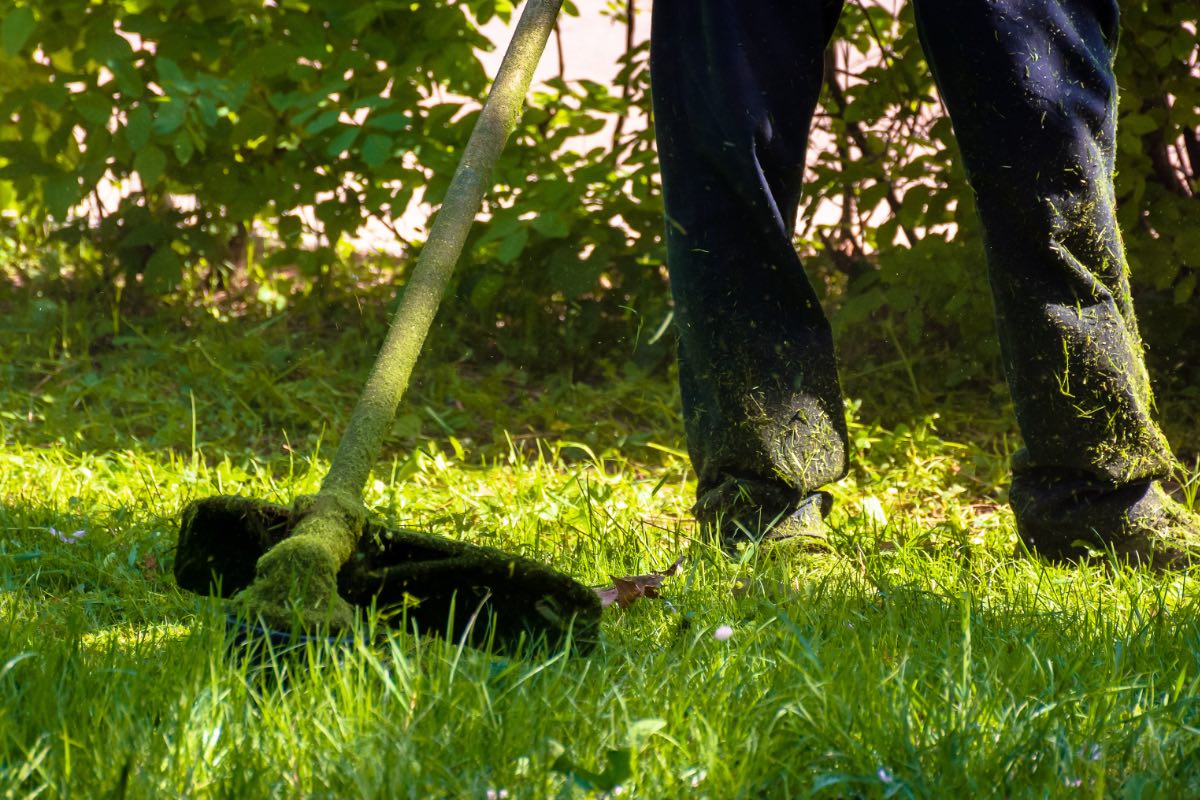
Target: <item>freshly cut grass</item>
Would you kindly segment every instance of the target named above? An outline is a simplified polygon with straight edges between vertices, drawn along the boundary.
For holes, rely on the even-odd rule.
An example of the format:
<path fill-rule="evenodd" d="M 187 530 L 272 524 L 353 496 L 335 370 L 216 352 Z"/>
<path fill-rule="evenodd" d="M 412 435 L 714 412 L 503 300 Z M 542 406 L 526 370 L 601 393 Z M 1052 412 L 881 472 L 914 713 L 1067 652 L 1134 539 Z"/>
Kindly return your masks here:
<path fill-rule="evenodd" d="M 227 654 L 224 611 L 212 601 L 178 592 L 169 576 L 179 510 L 191 498 L 235 492 L 285 503 L 316 488 L 328 446 L 321 428 L 338 431 L 365 359 L 347 337 L 317 334 L 284 318 L 251 335 L 213 323 L 178 332 L 124 333 L 96 348 L 82 322 L 64 352 L 61 319 L 44 330 L 33 316 L 10 318 L 0 345 L 0 794 L 6 796 L 577 797 L 622 791 L 635 797 L 1184 797 L 1200 795 L 1200 631 L 1195 574 L 1156 576 L 1096 566 L 1064 570 L 1012 557 L 1016 537 L 1002 500 L 1006 458 L 1015 443 L 1003 420 L 920 418 L 886 427 L 865 423 L 871 409 L 851 405 L 855 471 L 836 488 L 833 553 L 751 552 L 734 562 L 694 539 L 688 512 L 692 489 L 670 382 L 616 373 L 604 388 L 532 379 L 509 367 L 466 375 L 428 364 L 368 491 L 368 501 L 390 521 L 530 554 L 593 584 L 686 559 L 659 599 L 608 612 L 600 646 L 587 658 L 563 652 L 502 659 L 443 639 L 395 633 L 380 643 L 333 650 L 320 646 L 252 664 Z"/>

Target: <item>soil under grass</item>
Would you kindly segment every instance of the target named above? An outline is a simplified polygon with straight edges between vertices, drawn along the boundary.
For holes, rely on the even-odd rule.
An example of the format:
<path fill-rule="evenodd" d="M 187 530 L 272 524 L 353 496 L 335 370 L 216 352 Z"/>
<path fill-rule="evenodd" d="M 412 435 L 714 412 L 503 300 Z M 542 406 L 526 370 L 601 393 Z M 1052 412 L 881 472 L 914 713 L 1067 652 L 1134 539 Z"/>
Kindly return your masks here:
<path fill-rule="evenodd" d="M 320 643 L 267 667 L 227 657 L 224 610 L 217 602 L 178 590 L 172 577 L 179 514 L 191 499 L 235 493 L 284 504 L 316 490 L 330 447 L 370 356 L 363 337 L 315 332 L 293 317 L 241 326 L 201 321 L 188 330 L 128 325 L 106 341 L 85 322 L 43 321 L 32 312 L 5 315 L 0 334 L 0 795 L 163 797 L 167 796 L 572 797 L 623 789 L 634 797 L 1184 797 L 1200 795 L 1200 621 L 1195 575 L 1057 568 L 1012 558 L 1015 536 L 1003 502 L 1007 457 L 1017 442 L 1000 412 L 922 416 L 875 425 L 892 390 L 880 383 L 872 404 L 850 404 L 853 472 L 835 488 L 832 554 L 750 553 L 739 563 L 694 540 L 688 510 L 695 482 L 684 457 L 673 386 L 667 378 L 616 376 L 602 387 L 532 379 L 510 365 L 471 370 L 426 363 L 366 495 L 389 525 L 412 527 L 529 556 L 593 585 L 686 559 L 659 599 L 604 613 L 598 645 L 588 654 L 489 655 L 449 639 L 398 633 L 333 651 Z M 988 409 L 990 401 L 964 395 L 947 408 Z M 389 619 L 366 622 L 383 635 Z"/>

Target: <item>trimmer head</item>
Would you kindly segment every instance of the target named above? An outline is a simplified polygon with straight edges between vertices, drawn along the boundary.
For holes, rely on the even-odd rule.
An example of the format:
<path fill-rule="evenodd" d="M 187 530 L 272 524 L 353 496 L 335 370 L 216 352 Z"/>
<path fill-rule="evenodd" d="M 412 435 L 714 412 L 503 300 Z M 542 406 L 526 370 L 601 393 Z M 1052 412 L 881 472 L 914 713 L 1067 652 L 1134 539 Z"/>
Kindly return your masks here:
<path fill-rule="evenodd" d="M 563 644 L 568 634 L 575 646 L 587 650 L 597 641 L 601 606 L 596 593 L 571 578 L 540 563 L 498 550 L 406 529 L 392 529 L 368 521 L 356 551 L 337 574 L 338 593 L 353 606 L 402 611 L 391 618 L 424 634 L 464 636 L 468 644 L 484 646 L 490 633 L 493 647 L 502 651 L 542 637 L 552 648 Z M 183 513 L 174 570 L 178 586 L 197 593 L 231 597 L 254 580 L 256 560 L 289 535 L 298 519 L 285 506 L 236 496 L 220 496 L 192 502 Z"/>

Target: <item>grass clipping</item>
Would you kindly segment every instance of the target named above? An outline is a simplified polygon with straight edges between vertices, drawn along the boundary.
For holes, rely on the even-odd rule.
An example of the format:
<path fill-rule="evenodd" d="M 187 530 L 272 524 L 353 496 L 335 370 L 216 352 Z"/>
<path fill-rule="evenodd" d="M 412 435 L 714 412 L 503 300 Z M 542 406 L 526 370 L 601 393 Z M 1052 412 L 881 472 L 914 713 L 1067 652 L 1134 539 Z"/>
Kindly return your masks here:
<path fill-rule="evenodd" d="M 331 494 L 297 498 L 294 514 L 300 520 L 292 536 L 277 544 L 256 561 L 257 579 L 238 596 L 250 619 L 260 620 L 268 628 L 288 630 L 293 627 L 345 629 L 353 625 L 354 613 L 350 605 L 338 594 L 337 575 L 342 565 L 346 563 L 360 538 L 365 515 L 362 505 L 349 498 Z"/>

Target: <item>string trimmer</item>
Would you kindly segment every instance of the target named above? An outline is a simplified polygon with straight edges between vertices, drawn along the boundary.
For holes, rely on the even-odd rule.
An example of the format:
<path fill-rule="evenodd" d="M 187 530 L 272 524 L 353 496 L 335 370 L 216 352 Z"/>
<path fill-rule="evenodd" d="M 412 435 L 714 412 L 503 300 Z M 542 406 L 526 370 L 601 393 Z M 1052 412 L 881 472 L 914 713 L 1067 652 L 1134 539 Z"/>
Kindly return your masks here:
<path fill-rule="evenodd" d="M 469 622 L 495 612 L 495 635 L 500 645 L 532 632 L 559 642 L 569 629 L 579 642 L 593 639 L 601 607 L 595 594 L 570 578 L 533 561 L 499 551 L 413 531 L 391 530 L 369 521 L 361 494 L 387 433 L 506 140 L 514 131 L 533 73 L 555 23 L 562 0 L 527 0 L 495 81 L 486 100 L 332 462 L 317 494 L 297 499 L 291 509 L 242 497 L 215 497 L 191 503 L 183 514 L 175 570 L 179 586 L 202 593 L 218 585 L 223 596 L 235 595 L 248 620 L 270 631 L 319 630 L 339 632 L 352 626 L 355 606 L 406 604 L 406 618 L 428 631 L 463 630 Z"/>

